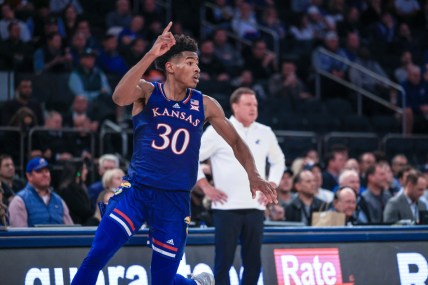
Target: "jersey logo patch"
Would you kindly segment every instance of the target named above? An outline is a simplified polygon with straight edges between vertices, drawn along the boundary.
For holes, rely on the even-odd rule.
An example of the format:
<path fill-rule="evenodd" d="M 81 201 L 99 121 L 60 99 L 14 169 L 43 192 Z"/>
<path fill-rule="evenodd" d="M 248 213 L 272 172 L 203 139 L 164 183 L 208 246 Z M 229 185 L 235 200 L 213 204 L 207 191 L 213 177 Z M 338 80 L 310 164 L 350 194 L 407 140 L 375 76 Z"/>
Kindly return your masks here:
<path fill-rule="evenodd" d="M 167 244 L 174 245 L 174 243 L 173 239 L 169 239 L 171 240 L 166 241 Z"/>
<path fill-rule="evenodd" d="M 181 106 L 177 103 L 175 104 L 171 107 L 179 109 L 180 107 Z"/>
<path fill-rule="evenodd" d="M 184 218 L 184 222 L 189 225 L 191 221 L 191 220 L 190 216 L 188 216 Z"/>

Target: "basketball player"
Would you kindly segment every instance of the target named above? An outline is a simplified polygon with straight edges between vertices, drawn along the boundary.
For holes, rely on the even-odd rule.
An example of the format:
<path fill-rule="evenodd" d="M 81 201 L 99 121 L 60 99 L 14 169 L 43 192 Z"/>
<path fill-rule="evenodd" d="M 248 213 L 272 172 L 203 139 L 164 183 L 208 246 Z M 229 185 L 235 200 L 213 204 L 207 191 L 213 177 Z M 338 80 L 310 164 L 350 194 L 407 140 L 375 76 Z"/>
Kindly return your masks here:
<path fill-rule="evenodd" d="M 257 171 L 253 158 L 246 144 L 242 141 L 234 128 L 226 118 L 220 105 L 213 99 L 194 89 L 199 81 L 200 70 L 198 66 L 197 43 L 188 36 L 173 36 L 170 31 L 171 21 L 150 49 L 138 63 L 127 72 L 118 84 L 113 95 L 113 101 L 120 106 L 133 104 L 134 151 L 128 173 L 107 206 L 106 212 L 96 232 L 92 247 L 73 280 L 72 284 L 92 285 L 96 283 L 99 272 L 119 249 L 146 221 L 150 229 L 149 239 L 153 250 L 151 266 L 151 281 L 153 285 L 182 284 L 202 285 L 215 284 L 212 274 L 203 273 L 188 279 L 176 273 L 186 242 L 188 224 L 190 220 L 190 190 L 196 182 L 198 166 L 200 141 L 204 122 L 208 121 L 231 146 L 235 155 L 248 173 L 253 198 L 258 190 L 263 192 L 269 202 L 277 202 L 275 189 L 261 177 Z M 167 76 L 164 84 L 144 81 L 141 77 L 153 61 Z"/>

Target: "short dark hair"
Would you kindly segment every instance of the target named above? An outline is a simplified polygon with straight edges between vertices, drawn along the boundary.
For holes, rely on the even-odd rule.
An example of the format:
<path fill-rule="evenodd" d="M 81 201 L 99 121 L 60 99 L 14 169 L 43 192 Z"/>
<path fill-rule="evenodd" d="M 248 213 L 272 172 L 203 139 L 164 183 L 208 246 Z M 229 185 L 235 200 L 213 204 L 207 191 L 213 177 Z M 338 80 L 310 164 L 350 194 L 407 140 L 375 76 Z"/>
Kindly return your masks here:
<path fill-rule="evenodd" d="M 12 159 L 12 156 L 8 154 L 0 154 L 0 167 L 3 161 L 4 160 L 8 159 Z"/>
<path fill-rule="evenodd" d="M 192 38 L 188 36 L 184 35 L 174 35 L 176 43 L 176 44 L 171 47 L 166 53 L 159 57 L 155 60 L 155 68 L 165 73 L 165 64 L 172 58 L 180 54 L 180 53 L 185 51 L 196 52 L 198 51 L 198 45 L 196 41 Z"/>
<path fill-rule="evenodd" d="M 230 97 L 230 105 L 231 105 L 238 102 L 243 94 L 249 94 L 256 95 L 255 91 L 250 88 L 244 87 L 240 87 L 233 92 Z"/>
<path fill-rule="evenodd" d="M 424 177 L 424 175 L 420 171 L 413 169 L 412 168 L 409 172 L 408 176 L 407 176 L 405 181 L 404 184 L 405 185 L 407 186 L 409 184 L 416 185 L 420 177 Z"/>

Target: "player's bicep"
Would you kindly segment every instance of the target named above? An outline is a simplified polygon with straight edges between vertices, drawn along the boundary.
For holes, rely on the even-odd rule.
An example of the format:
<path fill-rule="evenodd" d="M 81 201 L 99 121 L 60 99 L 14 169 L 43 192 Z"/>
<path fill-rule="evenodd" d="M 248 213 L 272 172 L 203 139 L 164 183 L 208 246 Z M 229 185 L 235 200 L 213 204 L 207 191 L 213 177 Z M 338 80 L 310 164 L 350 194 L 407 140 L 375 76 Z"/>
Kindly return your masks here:
<path fill-rule="evenodd" d="M 230 122 L 225 116 L 224 112 L 220 104 L 214 99 L 208 96 L 204 96 L 204 101 L 205 115 L 206 119 L 213 127 L 221 137 L 233 147 L 239 139 L 239 135 L 233 126 Z"/>

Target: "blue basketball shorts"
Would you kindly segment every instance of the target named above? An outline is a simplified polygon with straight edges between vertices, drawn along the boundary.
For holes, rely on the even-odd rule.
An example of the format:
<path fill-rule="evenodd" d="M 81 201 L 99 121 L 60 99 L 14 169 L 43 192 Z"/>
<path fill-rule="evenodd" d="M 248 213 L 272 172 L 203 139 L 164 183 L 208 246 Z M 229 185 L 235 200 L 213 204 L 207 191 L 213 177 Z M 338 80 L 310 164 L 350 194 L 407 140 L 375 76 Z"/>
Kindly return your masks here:
<path fill-rule="evenodd" d="M 103 219 L 107 218 L 111 219 L 119 225 L 128 239 L 146 223 L 149 228 L 149 232 L 148 245 L 152 247 L 154 254 L 158 254 L 167 258 L 180 260 L 183 254 L 188 232 L 188 226 L 190 222 L 190 191 L 171 191 L 156 189 L 123 180 L 120 187 L 116 189 L 115 194 L 109 201 Z"/>

